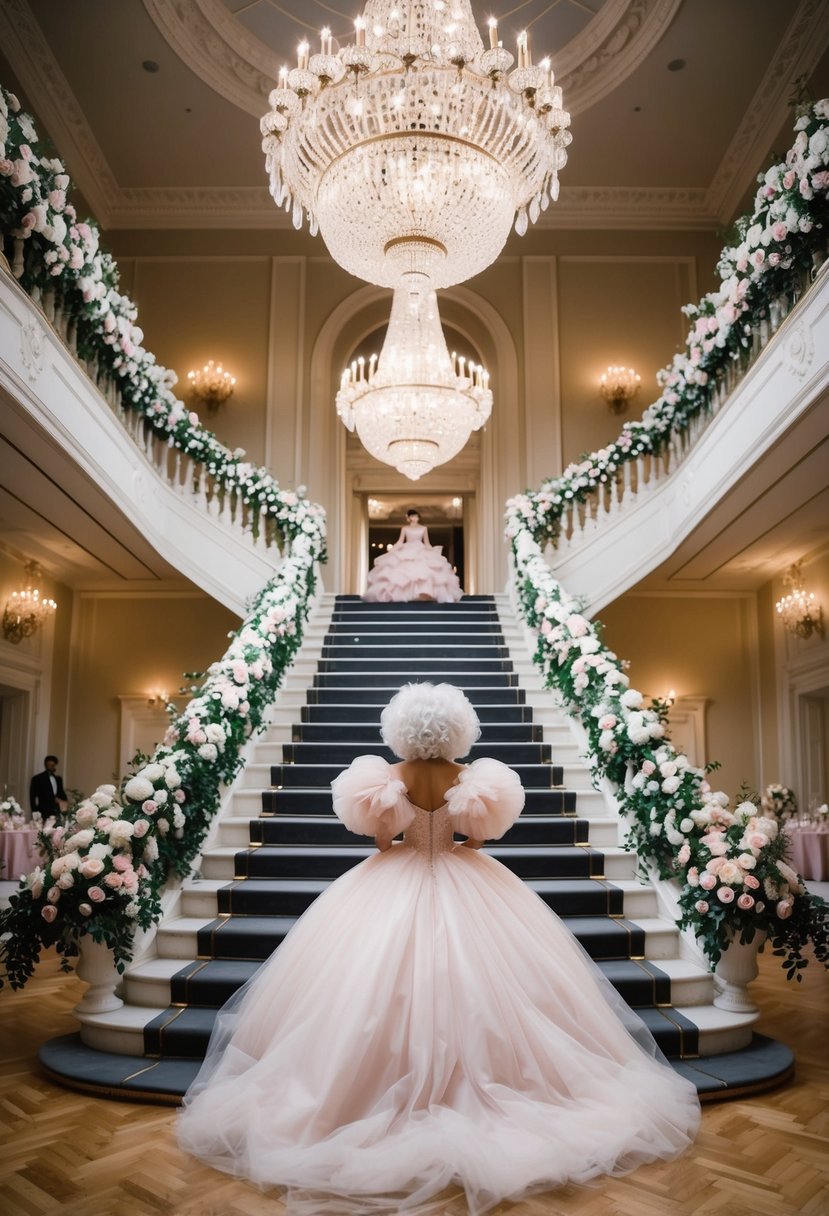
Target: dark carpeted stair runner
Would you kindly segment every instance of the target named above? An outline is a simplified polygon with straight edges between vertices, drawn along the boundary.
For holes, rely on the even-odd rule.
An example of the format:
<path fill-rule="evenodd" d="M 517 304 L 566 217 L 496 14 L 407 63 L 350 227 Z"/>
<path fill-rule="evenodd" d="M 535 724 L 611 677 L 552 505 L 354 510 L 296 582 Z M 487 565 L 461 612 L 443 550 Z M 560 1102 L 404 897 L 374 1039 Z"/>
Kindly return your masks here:
<path fill-rule="evenodd" d="M 217 890 L 217 916 L 198 929 L 198 959 L 183 966 L 171 979 L 171 1006 L 151 1021 L 144 1032 L 146 1058 L 135 1082 L 125 1065 L 122 1095 L 169 1099 L 187 1087 L 205 1050 L 217 1009 L 257 970 L 326 885 L 374 851 L 368 842 L 349 833 L 332 813 L 330 782 L 358 754 L 372 753 L 393 759 L 378 737 L 381 709 L 402 684 L 414 679 L 451 682 L 466 691 L 481 716 L 484 734 L 470 756 L 493 755 L 513 767 L 527 789 L 526 809 L 520 821 L 489 851 L 523 879 L 555 911 L 653 1033 L 663 1052 L 696 1081 L 701 1092 L 720 1093 L 725 1086 L 709 1058 L 684 1065 L 698 1054 L 698 1028 L 671 1006 L 671 980 L 657 964 L 645 959 L 645 930 L 623 916 L 624 891 L 605 877 L 605 854 L 589 844 L 590 820 L 578 816 L 576 791 L 562 789 L 563 772 L 532 715 L 511 663 L 492 597 L 466 597 L 459 605 L 409 604 L 373 605 L 354 597 L 338 597 L 318 669 L 279 763 L 270 767 L 273 788 L 262 792 L 262 815 L 250 822 L 250 846 L 235 852 L 232 878 Z M 46 1067 L 68 1079 L 75 1068 L 71 1036 L 46 1045 L 40 1055 Z M 766 1075 L 778 1077 L 790 1063 L 761 1044 Z M 106 1061 L 107 1075 L 119 1073 L 116 1057 L 92 1051 Z"/>

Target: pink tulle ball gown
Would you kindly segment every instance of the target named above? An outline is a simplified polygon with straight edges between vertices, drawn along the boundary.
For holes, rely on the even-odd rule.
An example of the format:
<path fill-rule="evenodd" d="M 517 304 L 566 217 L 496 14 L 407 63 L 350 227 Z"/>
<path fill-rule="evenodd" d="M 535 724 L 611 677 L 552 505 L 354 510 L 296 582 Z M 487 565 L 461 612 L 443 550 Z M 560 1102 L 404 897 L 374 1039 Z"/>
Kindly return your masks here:
<path fill-rule="evenodd" d="M 378 602 L 402 602 L 424 600 L 446 603 L 459 601 L 463 594 L 457 577 L 442 552 L 442 546 L 433 546 L 429 543 L 427 529 L 421 525 L 406 524 L 402 529 L 400 538 L 388 552 L 377 558 L 368 576 L 364 600 Z"/>
<path fill-rule="evenodd" d="M 479 759 L 462 771 L 437 811 L 419 809 L 383 758 L 363 755 L 334 782 L 334 809 L 349 829 L 367 835 L 404 832 L 404 841 L 369 858 L 335 881 L 301 918 L 272 957 L 220 1012 L 203 1067 L 186 1097 L 178 1128 L 181 1146 L 216 1168 L 284 1189 L 288 1212 L 308 1215 L 428 1211 L 447 1186 L 463 1186 L 471 1216 L 491 1211 L 500 1202 L 677 1156 L 698 1130 L 699 1108 L 695 1087 L 667 1066 L 646 1030 L 554 914 L 523 882 L 492 857 L 455 843 L 455 832 L 479 839 L 500 837 L 520 814 L 524 796 L 516 774 L 496 760 Z"/>

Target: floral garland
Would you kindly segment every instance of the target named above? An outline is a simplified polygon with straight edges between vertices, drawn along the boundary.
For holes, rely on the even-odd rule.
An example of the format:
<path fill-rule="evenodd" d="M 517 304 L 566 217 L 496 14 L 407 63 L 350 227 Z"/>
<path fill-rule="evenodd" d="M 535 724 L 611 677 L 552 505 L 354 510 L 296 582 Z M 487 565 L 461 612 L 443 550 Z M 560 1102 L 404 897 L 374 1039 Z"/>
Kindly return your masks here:
<path fill-rule="evenodd" d="M 0 240 L 16 277 L 37 302 L 48 291 L 74 327 L 79 356 L 92 361 L 117 384 L 124 407 L 142 415 L 158 436 L 199 464 L 221 494 L 229 494 L 248 508 L 254 520 L 260 511 L 288 544 L 300 534 L 312 539 L 320 561 L 325 561 L 325 526 L 323 509 L 305 498 L 305 488 L 284 492 L 267 470 L 244 460 L 244 450 L 229 451 L 172 392 L 178 376 L 155 362 L 155 356 L 142 346 L 143 332 L 136 323 L 138 310 L 131 298 L 119 292 L 119 270 L 112 256 L 100 248 L 100 233 L 95 223 L 81 221 L 67 196 L 71 183 L 62 160 L 47 155 L 30 116 L 22 112 L 18 99 L 0 85 Z"/>
<path fill-rule="evenodd" d="M 679 881 L 680 927 L 692 929 L 713 967 L 732 939 L 750 942 L 759 931 L 767 935 L 791 978 L 800 979 L 805 945 L 811 941 L 817 958 L 829 967 L 829 904 L 807 893 L 800 877 L 786 862 L 787 841 L 777 824 L 746 800 L 730 811 L 728 795 L 710 788 L 705 771 L 697 768 L 665 738 L 664 705 L 657 701 L 646 707 L 642 693 L 631 688 L 617 656 L 601 643 L 601 624 L 589 622 L 581 613 L 579 601 L 567 595 L 550 570 L 528 527 L 512 537 L 515 579 L 522 617 L 537 634 L 536 661 L 548 687 L 556 687 L 568 712 L 582 722 L 587 734 L 593 778 L 607 778 L 615 787 L 620 811 L 628 827 L 626 843 L 663 878 Z"/>
<path fill-rule="evenodd" d="M 199 690 L 167 731 L 163 745 L 122 786 L 104 785 L 74 807 L 65 825 L 46 824 L 38 839 L 45 862 L 23 879 L 0 918 L 0 959 L 11 987 L 20 988 L 32 974 L 42 948 L 55 945 L 64 963 L 78 953 L 78 938 L 86 933 L 112 947 L 119 971 L 130 960 L 135 927 L 148 928 L 161 917 L 161 891 L 170 873 L 186 876 L 220 803 L 221 792 L 241 767 L 241 748 L 250 734 L 262 728 L 266 712 L 301 641 L 303 624 L 315 585 L 316 547 L 299 536 L 275 577 L 260 594 L 222 659 L 210 667 Z"/>
<path fill-rule="evenodd" d="M 542 545 L 558 539 L 564 514 L 574 503 L 585 502 L 607 485 L 617 482 L 624 464 L 645 456 L 657 457 L 667 449 L 673 437 L 686 431 L 694 419 L 710 410 L 715 392 L 731 365 L 748 357 L 752 343 L 752 324 L 770 317 L 780 301 L 795 299 L 805 273 L 826 256 L 829 227 L 829 99 L 816 102 L 796 122 L 797 139 L 784 160 L 760 175 L 752 213 L 737 220 L 738 243 L 723 249 L 717 267 L 722 286 L 682 310 L 693 322 L 685 347 L 657 377 L 662 389 L 660 397 L 644 411 L 641 421 L 626 422 L 617 441 L 570 464 L 559 477 L 545 480 L 538 491 L 515 496 L 507 503 L 509 537 L 526 528 Z"/>

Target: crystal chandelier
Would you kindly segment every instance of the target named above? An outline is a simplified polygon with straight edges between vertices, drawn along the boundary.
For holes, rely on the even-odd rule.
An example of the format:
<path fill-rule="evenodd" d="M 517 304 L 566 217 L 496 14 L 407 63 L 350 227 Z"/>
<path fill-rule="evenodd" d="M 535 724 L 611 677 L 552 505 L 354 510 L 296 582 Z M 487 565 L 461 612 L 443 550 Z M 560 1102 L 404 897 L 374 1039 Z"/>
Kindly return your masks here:
<path fill-rule="evenodd" d="M 498 40 L 497 23 L 491 18 L 489 48 L 485 50 L 467 0 L 368 0 L 356 26 L 356 43 L 334 51 L 330 30 L 323 30 L 320 53 L 311 55 L 307 42 L 299 46 L 297 68 L 282 70 L 261 127 L 272 196 L 291 213 L 298 228 L 306 215 L 312 232 L 319 230 L 333 258 L 350 273 L 377 285 L 395 288 L 408 271 L 428 274 L 433 288 L 446 287 L 474 276 L 496 260 L 513 224 L 520 235 L 559 194 L 558 172 L 566 162 L 570 120 L 548 62 L 534 66 L 527 34 L 519 36 L 516 59 Z"/>
<path fill-rule="evenodd" d="M 490 416 L 492 401 L 488 374 L 481 366 L 449 354 L 440 321 L 436 295 L 426 275 L 408 272 L 395 290 L 388 330 L 380 356 L 356 360 L 344 371 L 336 400 L 337 413 L 349 430 L 355 430 L 364 446 L 376 458 L 391 465 L 413 481 L 459 453 L 472 431 L 480 428 Z"/>
<path fill-rule="evenodd" d="M 30 561 L 25 564 L 26 581 L 23 588 L 13 592 L 6 603 L 3 616 L 3 634 L 6 639 L 14 644 L 18 644 L 25 638 L 32 636 L 56 611 L 57 605 L 55 600 L 43 595 L 38 585 L 42 576 L 42 572 L 37 561 Z"/>

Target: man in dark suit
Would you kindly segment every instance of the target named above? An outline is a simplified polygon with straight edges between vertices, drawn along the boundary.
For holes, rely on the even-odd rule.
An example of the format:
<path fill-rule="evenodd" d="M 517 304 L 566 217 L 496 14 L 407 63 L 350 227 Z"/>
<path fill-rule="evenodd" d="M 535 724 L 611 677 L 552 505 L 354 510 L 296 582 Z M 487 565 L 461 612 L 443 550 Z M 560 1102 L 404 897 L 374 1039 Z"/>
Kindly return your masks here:
<path fill-rule="evenodd" d="M 44 820 L 51 816 L 64 813 L 68 807 L 68 802 L 62 779 L 56 772 L 59 761 L 55 755 L 47 755 L 44 761 L 44 771 L 33 776 L 30 786 L 30 801 L 32 813 L 39 812 Z"/>

